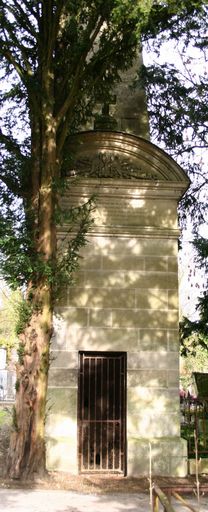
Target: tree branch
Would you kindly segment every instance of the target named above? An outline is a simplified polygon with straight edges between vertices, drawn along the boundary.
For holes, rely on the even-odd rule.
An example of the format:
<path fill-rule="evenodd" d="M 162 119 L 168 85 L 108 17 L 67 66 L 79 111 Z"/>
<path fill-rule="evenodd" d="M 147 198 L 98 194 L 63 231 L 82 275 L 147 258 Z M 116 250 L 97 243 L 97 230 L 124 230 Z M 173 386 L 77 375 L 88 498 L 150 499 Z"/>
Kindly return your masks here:
<path fill-rule="evenodd" d="M 16 59 L 12 53 L 8 48 L 4 48 L 5 41 L 0 40 L 0 54 L 11 64 L 12 64 L 17 73 L 25 85 L 26 81 L 26 77 L 28 77 L 28 73 L 26 71 Z"/>
<path fill-rule="evenodd" d="M 57 146 L 57 151 L 58 157 L 60 160 L 61 153 L 65 140 L 67 136 L 69 125 L 69 120 L 71 111 L 68 111 L 67 115 L 65 117 L 63 124 L 61 128 L 61 133 L 59 134 Z M 103 64 L 101 68 L 100 67 L 100 71 L 99 75 L 97 75 L 93 83 L 93 84 L 96 89 L 96 84 L 99 83 L 100 79 L 103 74 L 106 67 L 106 63 L 104 61 Z M 86 107 L 90 104 L 88 103 L 87 102 Z M 85 70 L 86 72 L 87 74 L 87 70 Z"/>
<path fill-rule="evenodd" d="M 5 37 L 5 41 L 1 41 L 3 42 L 1 43 L 6 45 L 9 50 L 11 43 L 9 42 L 13 41 L 12 42 L 20 52 L 22 56 L 22 59 L 24 63 L 27 70 L 28 75 L 32 75 L 33 74 L 31 66 L 27 57 L 28 52 L 28 48 L 24 45 L 20 38 L 17 37 L 15 32 L 13 29 L 12 25 L 7 23 L 7 27 L 4 31 Z"/>
<path fill-rule="evenodd" d="M 45 49 L 46 47 L 46 56 L 45 63 L 50 69 L 53 58 L 53 54 L 55 47 L 57 35 L 60 28 L 60 20 L 62 12 L 64 5 L 64 0 L 59 0 L 55 13 L 54 10 L 54 2 L 51 0 L 46 1 L 42 3 L 42 19 L 39 19 L 39 28 L 43 38 L 44 44 Z"/>
<path fill-rule="evenodd" d="M 25 157 L 22 153 L 19 145 L 14 139 L 3 133 L 1 129 L 0 130 L 0 142 L 2 142 L 7 150 L 11 152 L 18 157 L 18 158 L 23 160 Z"/>
<path fill-rule="evenodd" d="M 37 20 L 39 11 L 39 2 L 36 2 L 34 8 L 33 7 L 31 4 L 31 2 L 27 0 L 24 0 L 24 4 L 25 4 L 30 14 Z M 22 2 L 22 0 L 14 0 L 19 7 Z"/>
<path fill-rule="evenodd" d="M 89 52 L 92 48 L 95 40 L 102 26 L 104 21 L 102 17 L 98 17 L 95 22 L 96 25 L 93 34 L 90 26 L 90 32 L 88 41 L 85 52 L 82 55 L 76 69 L 75 75 L 73 81 L 73 85 L 67 97 L 58 112 L 56 116 L 56 123 L 58 128 L 62 120 L 67 113 L 68 110 L 72 110 L 76 101 L 76 96 L 77 90 L 81 82 L 82 75 L 86 61 L 86 58 Z M 89 24 L 86 30 L 86 35 L 89 31 Z"/>
<path fill-rule="evenodd" d="M 7 135 L 3 134 L 3 133 L 0 129 L 0 143 L 2 143 L 7 151 L 11 154 L 15 156 L 19 161 L 25 161 L 27 157 L 22 154 L 19 144 L 13 139 Z M 9 189 L 14 195 L 18 195 L 20 197 L 26 197 L 21 186 L 16 178 L 10 174 L 10 175 L 3 172 L 0 175 L 0 179 Z"/>
<path fill-rule="evenodd" d="M 34 26 L 33 25 L 30 20 L 30 16 L 27 15 L 27 14 L 22 7 L 21 2 L 16 1 L 18 0 L 13 0 L 15 8 L 12 8 L 14 7 L 8 5 L 7 7 L 8 9 L 12 14 L 15 18 L 19 24 L 20 27 L 25 29 L 28 32 L 35 38 L 37 38 L 37 33 Z M 28 5 L 27 4 L 27 8 L 31 15 L 35 17 L 35 12 L 30 9 Z"/>
<path fill-rule="evenodd" d="M 18 196 L 19 198 L 23 198 L 24 196 L 23 192 L 17 180 L 11 178 L 11 176 L 9 177 L 5 175 L 1 175 L 0 173 L 0 180 L 14 196 Z M 25 196 L 26 198 L 26 193 Z"/>

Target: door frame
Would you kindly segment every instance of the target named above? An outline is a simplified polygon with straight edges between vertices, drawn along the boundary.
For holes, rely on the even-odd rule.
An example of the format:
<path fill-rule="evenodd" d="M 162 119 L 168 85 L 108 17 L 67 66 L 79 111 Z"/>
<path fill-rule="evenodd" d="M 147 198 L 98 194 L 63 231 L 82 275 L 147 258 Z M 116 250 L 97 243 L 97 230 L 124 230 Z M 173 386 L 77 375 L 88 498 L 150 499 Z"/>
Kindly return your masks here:
<path fill-rule="evenodd" d="M 119 474 L 126 477 L 127 471 L 127 352 L 121 351 L 96 351 L 80 350 L 78 353 L 78 380 L 77 403 L 77 456 L 78 470 L 79 474 L 89 474 L 96 473 L 101 475 L 104 474 Z M 80 372 L 81 358 L 85 355 L 92 357 L 104 357 L 108 358 L 113 357 L 117 357 L 121 356 L 123 359 L 124 368 L 123 383 L 123 392 L 122 396 L 123 400 L 123 415 L 121 419 L 122 423 L 122 432 L 123 454 L 123 470 L 99 469 L 83 469 L 81 464 L 81 460 L 82 454 L 80 444 L 80 430 L 82 422 L 81 413 L 81 390 L 80 392 L 81 384 L 81 370 Z"/>

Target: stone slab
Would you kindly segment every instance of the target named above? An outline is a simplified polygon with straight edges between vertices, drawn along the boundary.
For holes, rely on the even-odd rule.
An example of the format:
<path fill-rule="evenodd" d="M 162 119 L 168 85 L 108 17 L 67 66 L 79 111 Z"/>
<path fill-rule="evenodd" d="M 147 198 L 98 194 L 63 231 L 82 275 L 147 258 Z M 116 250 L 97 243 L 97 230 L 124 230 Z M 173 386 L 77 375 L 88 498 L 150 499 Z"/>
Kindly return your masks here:
<path fill-rule="evenodd" d="M 73 388 L 55 388 L 57 387 L 50 388 L 49 386 L 47 396 L 47 402 L 48 410 L 47 415 L 56 413 L 60 414 L 60 413 L 64 414 L 68 416 L 70 410 L 70 418 L 77 418 L 77 389 Z"/>
<path fill-rule="evenodd" d="M 150 369 L 155 370 L 156 367 L 159 370 L 177 370 L 179 365 L 179 354 L 176 352 L 168 352 L 162 351 L 158 353 L 157 351 L 153 352 L 149 351 L 131 352 L 129 351 L 127 355 L 127 369 Z"/>
<path fill-rule="evenodd" d="M 58 349 L 51 349 L 50 356 L 50 362 L 51 360 L 50 367 L 50 373 L 53 368 L 58 368 L 77 369 L 78 367 L 78 352 L 77 350 L 71 351 L 61 350 L 60 348 Z"/>
<path fill-rule="evenodd" d="M 128 474 L 134 476 L 145 476 L 149 474 L 150 464 L 150 459 L 151 457 L 152 469 L 152 475 L 183 477 L 187 476 L 187 448 L 186 441 L 178 437 L 166 437 L 162 438 L 155 438 L 147 440 L 136 438 L 129 438 L 128 443 Z"/>
<path fill-rule="evenodd" d="M 77 448 L 76 444 L 73 439 L 71 442 L 66 438 L 61 438 L 55 437 L 57 438 L 46 438 L 46 447 L 47 445 L 46 454 L 46 466 L 48 470 L 53 471 L 62 471 L 69 472 L 73 474 L 77 474 Z"/>
<path fill-rule="evenodd" d="M 49 374 L 49 379 L 48 383 L 49 387 L 55 387 L 59 388 L 62 387 L 77 388 L 78 377 L 77 374 L 77 370 L 73 369 L 59 368 L 51 368 Z"/>

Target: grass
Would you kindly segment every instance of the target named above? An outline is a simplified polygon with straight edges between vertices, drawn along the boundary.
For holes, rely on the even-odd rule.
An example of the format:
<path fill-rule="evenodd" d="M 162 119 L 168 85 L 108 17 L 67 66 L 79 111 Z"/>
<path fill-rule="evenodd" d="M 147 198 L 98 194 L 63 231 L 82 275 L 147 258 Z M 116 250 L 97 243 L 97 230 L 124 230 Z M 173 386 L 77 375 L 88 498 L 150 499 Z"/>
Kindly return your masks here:
<path fill-rule="evenodd" d="M 7 425 L 11 424 L 12 419 L 11 416 L 11 412 L 8 408 L 4 407 L 6 408 L 0 408 L 0 428 L 5 425 Z"/>

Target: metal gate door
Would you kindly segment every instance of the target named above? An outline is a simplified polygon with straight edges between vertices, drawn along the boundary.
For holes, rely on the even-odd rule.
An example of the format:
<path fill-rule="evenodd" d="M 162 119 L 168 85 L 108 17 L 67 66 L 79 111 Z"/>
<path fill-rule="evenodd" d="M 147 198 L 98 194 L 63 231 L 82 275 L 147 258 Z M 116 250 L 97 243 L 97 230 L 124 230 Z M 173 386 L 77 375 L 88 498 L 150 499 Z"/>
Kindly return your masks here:
<path fill-rule="evenodd" d="M 126 353 L 103 352 L 80 352 L 79 369 L 78 410 L 78 446 L 79 468 L 79 472 L 91 472 L 120 473 L 125 474 L 126 470 L 126 358 Z"/>

